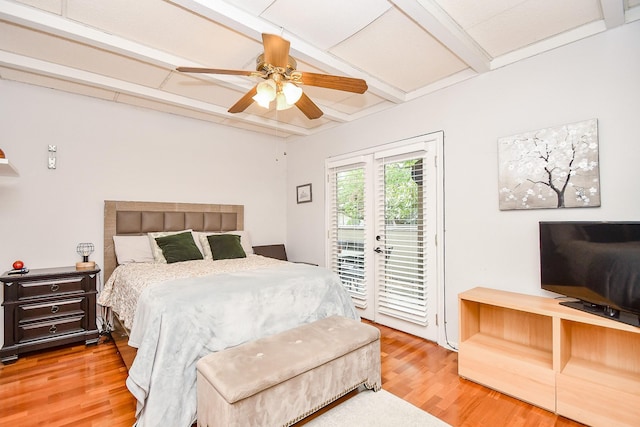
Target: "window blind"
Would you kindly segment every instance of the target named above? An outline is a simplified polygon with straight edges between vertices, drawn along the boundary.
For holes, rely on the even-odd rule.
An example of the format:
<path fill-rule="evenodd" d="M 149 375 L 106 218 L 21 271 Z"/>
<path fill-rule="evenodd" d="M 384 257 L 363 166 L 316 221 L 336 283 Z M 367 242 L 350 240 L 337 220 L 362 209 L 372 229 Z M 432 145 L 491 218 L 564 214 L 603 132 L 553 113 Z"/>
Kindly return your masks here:
<path fill-rule="evenodd" d="M 364 252 L 367 245 L 365 234 L 366 217 L 365 202 L 365 164 L 349 164 L 330 168 L 328 172 L 329 206 L 329 267 L 339 275 L 343 285 L 352 298 L 355 306 L 363 309 L 367 307 L 367 298 L 368 292 L 365 279 L 365 261 Z"/>

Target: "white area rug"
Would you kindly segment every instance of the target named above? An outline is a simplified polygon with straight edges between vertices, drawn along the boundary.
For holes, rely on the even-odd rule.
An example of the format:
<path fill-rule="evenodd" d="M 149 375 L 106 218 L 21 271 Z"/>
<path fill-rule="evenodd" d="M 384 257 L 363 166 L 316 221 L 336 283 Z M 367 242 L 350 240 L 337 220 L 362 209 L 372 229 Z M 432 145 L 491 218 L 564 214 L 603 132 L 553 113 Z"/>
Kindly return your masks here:
<path fill-rule="evenodd" d="M 448 424 L 411 404 L 384 390 L 376 392 L 368 390 L 361 392 L 316 418 L 305 424 L 305 427 L 342 427 L 346 426 L 355 427 L 361 426 L 372 427 L 450 427 Z"/>

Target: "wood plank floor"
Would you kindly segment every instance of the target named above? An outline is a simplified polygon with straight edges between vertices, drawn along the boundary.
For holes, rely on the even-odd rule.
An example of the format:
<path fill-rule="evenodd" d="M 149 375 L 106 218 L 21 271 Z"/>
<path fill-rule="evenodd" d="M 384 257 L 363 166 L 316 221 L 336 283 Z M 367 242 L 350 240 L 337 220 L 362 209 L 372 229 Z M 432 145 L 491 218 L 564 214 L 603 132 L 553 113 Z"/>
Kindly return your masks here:
<path fill-rule="evenodd" d="M 131 426 L 135 420 L 135 401 L 125 386 L 127 373 L 112 341 L 106 341 L 94 346 L 75 345 L 21 356 L 16 363 L 0 367 L 0 426 L 110 426 Z M 455 427 L 537 426 L 577 427 L 582 425 L 460 378 L 457 374 L 457 353 L 447 350 L 432 343 L 376 324 L 382 332 L 381 344 L 382 358 L 383 388 L 438 417 Z"/>

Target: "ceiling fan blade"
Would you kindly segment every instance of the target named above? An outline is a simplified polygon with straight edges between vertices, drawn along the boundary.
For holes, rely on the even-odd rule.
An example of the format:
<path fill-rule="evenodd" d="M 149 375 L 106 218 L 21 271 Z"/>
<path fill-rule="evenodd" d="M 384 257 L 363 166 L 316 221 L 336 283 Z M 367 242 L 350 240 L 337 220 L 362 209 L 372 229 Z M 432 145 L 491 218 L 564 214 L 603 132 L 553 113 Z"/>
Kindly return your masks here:
<path fill-rule="evenodd" d="M 264 33 L 262 34 L 264 49 L 264 62 L 272 65 L 276 67 L 286 68 L 289 61 L 290 42 L 277 35 Z"/>
<path fill-rule="evenodd" d="M 237 113 L 242 112 L 251 105 L 255 101 L 251 98 L 257 94 L 257 85 L 256 85 L 231 107 L 227 112 L 233 113 Z"/>
<path fill-rule="evenodd" d="M 180 72 L 195 73 L 219 74 L 238 75 L 251 76 L 255 73 L 254 71 L 238 70 L 233 70 L 219 69 L 209 68 L 187 67 L 177 67 L 176 70 Z"/>
<path fill-rule="evenodd" d="M 301 98 L 297 101 L 295 105 L 304 113 L 306 117 L 312 120 L 320 117 L 324 114 L 319 108 L 306 94 L 302 93 Z"/>
<path fill-rule="evenodd" d="M 362 79 L 314 73 L 306 72 L 301 72 L 301 84 L 351 92 L 362 94 L 368 89 L 366 81 Z"/>

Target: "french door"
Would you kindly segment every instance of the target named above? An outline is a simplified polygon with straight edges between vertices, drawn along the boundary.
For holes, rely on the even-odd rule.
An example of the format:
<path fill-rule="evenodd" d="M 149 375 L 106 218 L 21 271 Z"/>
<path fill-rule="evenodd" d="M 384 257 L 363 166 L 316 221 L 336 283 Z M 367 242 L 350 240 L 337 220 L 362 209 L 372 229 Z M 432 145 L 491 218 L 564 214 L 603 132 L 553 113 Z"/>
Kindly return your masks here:
<path fill-rule="evenodd" d="M 441 218 L 439 214 L 441 177 L 438 173 L 437 153 L 442 144 L 442 133 L 439 132 L 349 155 L 328 159 L 326 164 L 327 176 L 327 222 L 328 226 L 327 265 L 338 273 L 345 288 L 351 296 L 362 317 L 438 342 L 436 319 L 439 305 L 438 297 L 440 261 L 437 237 L 441 232 Z"/>

